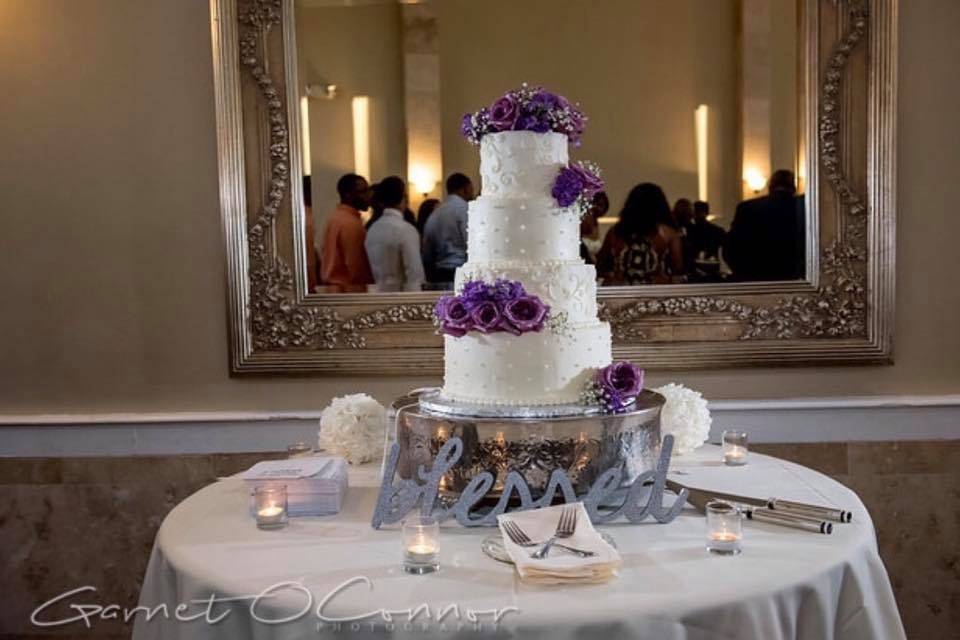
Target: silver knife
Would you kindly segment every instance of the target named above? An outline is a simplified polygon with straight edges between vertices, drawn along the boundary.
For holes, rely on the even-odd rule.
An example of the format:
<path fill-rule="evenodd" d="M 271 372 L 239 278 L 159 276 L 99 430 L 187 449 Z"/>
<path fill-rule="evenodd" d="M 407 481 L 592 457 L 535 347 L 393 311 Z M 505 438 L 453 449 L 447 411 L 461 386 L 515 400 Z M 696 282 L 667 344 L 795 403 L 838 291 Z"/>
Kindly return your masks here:
<path fill-rule="evenodd" d="M 766 500 L 755 498 L 691 488 L 671 480 L 667 479 L 666 484 L 669 489 L 677 493 L 683 489 L 687 489 L 688 493 L 687 502 L 701 512 L 705 512 L 706 505 L 710 500 L 719 499 L 731 502 L 737 505 L 748 519 L 823 534 L 832 534 L 833 524 L 813 514 L 802 514 L 770 509 Z"/>

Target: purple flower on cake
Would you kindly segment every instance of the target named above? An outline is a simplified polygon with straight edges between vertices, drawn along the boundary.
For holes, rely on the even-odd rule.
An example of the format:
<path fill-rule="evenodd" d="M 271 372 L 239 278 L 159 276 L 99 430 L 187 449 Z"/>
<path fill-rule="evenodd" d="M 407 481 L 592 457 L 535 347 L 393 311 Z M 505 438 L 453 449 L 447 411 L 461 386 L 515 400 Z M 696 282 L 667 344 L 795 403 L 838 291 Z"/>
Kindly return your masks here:
<path fill-rule="evenodd" d="M 519 332 L 540 332 L 544 327 L 549 309 L 537 296 L 522 296 L 507 302 L 503 308 L 504 319 Z"/>
<path fill-rule="evenodd" d="M 573 205 L 581 194 L 583 190 L 584 186 L 582 178 L 578 172 L 569 167 L 565 167 L 559 172 L 552 188 L 551 193 L 561 207 L 568 207 Z"/>
<path fill-rule="evenodd" d="M 499 305 L 503 306 L 510 301 L 527 296 L 525 289 L 520 281 L 512 281 L 504 279 L 497 279 L 491 287 L 492 291 L 491 294 L 495 302 Z"/>
<path fill-rule="evenodd" d="M 560 207 L 576 207 L 582 216 L 589 211 L 593 199 L 604 187 L 604 182 L 600 176 L 600 171 L 596 164 L 589 162 L 575 162 L 560 170 L 550 192 Z"/>
<path fill-rule="evenodd" d="M 435 316 L 440 324 L 441 333 L 458 337 L 466 334 L 473 326 L 473 319 L 471 313 L 460 296 L 444 295 L 438 301 L 434 309 Z"/>
<path fill-rule="evenodd" d="M 473 325 L 475 329 L 483 333 L 491 333 L 500 329 L 501 317 L 501 313 L 496 303 L 492 301 L 484 301 L 477 305 L 471 312 L 471 316 L 473 320 Z"/>
<path fill-rule="evenodd" d="M 629 362 L 619 361 L 598 370 L 585 387 L 583 395 L 583 403 L 590 405 L 599 405 L 606 413 L 619 413 L 627 410 L 631 406 L 642 389 L 644 376 L 643 371 L 635 365 Z"/>
<path fill-rule="evenodd" d="M 540 332 L 546 324 L 549 314 L 549 307 L 538 297 L 527 293 L 521 283 L 500 278 L 490 285 L 478 280 L 465 283 L 459 295 L 447 295 L 440 298 L 436 304 L 434 314 L 441 333 L 459 338 L 471 330 L 484 333 L 507 332 L 517 335 L 528 332 Z"/>
<path fill-rule="evenodd" d="M 510 94 L 506 94 L 494 102 L 490 109 L 490 123 L 496 131 L 504 131 L 513 129 L 519 115 L 520 109 L 514 96 Z"/>
<path fill-rule="evenodd" d="M 547 110 L 566 108 L 570 108 L 569 102 L 565 99 L 551 92 L 542 89 L 538 89 L 531 98 L 531 105 L 538 109 Z"/>
<path fill-rule="evenodd" d="M 586 116 L 564 97 L 537 87 L 530 87 L 524 83 L 520 88 L 509 91 L 499 98 L 489 108 L 483 108 L 472 114 L 466 114 L 461 121 L 461 133 L 476 145 L 485 134 L 506 131 L 531 131 L 541 133 L 554 132 L 566 134 L 571 144 L 578 145 L 586 123 Z"/>
<path fill-rule="evenodd" d="M 640 391 L 642 387 L 644 374 L 642 370 L 632 363 L 624 361 L 617 361 L 598 371 L 597 376 L 597 381 L 603 389 L 612 391 L 624 397 L 635 397 Z"/>
<path fill-rule="evenodd" d="M 483 135 L 498 130 L 493 127 L 490 118 L 490 113 L 488 109 L 483 108 L 472 114 L 465 114 L 461 121 L 461 134 L 463 135 L 474 144 L 478 144 Z"/>
<path fill-rule="evenodd" d="M 471 281 L 464 284 L 461 293 L 458 297 L 463 303 L 467 310 L 470 312 L 484 302 L 490 299 L 489 286 L 485 283 L 481 281 Z"/>

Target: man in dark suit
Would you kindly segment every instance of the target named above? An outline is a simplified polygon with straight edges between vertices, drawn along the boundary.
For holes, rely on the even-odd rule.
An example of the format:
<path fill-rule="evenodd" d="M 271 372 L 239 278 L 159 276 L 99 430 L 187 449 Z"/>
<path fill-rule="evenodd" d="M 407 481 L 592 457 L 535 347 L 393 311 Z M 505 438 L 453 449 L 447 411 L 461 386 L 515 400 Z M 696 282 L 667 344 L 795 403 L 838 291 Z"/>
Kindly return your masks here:
<path fill-rule="evenodd" d="M 738 206 L 724 248 L 723 257 L 732 270 L 735 279 L 741 281 L 801 280 L 805 275 L 805 260 L 804 197 L 796 195 L 794 175 L 790 170 L 777 170 L 768 181 L 768 195 L 741 202 Z"/>

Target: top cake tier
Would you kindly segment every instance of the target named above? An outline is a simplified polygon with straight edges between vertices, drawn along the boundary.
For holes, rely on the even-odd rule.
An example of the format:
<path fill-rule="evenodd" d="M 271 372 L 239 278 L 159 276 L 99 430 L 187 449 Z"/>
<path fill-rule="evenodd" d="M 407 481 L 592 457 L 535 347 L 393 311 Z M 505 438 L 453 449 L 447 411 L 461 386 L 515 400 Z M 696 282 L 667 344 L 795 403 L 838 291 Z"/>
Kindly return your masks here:
<path fill-rule="evenodd" d="M 480 143 L 480 168 L 483 196 L 502 198 L 541 198 L 549 196 L 559 170 L 568 164 L 568 137 L 559 133 L 538 133 L 526 131 L 508 131 L 484 135 Z"/>

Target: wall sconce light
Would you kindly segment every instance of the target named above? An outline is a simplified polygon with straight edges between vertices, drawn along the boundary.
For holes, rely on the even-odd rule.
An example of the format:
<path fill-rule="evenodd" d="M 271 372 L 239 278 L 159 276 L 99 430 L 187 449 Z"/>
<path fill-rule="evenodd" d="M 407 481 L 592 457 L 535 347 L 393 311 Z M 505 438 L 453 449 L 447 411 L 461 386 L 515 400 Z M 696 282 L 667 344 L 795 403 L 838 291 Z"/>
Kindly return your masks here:
<path fill-rule="evenodd" d="M 411 166 L 409 173 L 409 181 L 414 187 L 417 193 L 421 193 L 425 199 L 434 189 L 437 182 L 435 175 L 432 171 L 422 164 L 416 164 Z"/>
<path fill-rule="evenodd" d="M 302 172 L 304 176 L 310 176 L 312 164 L 310 141 L 309 106 L 308 96 L 301 96 L 300 101 L 301 142 L 302 158 Z"/>
<path fill-rule="evenodd" d="M 354 147 L 354 173 L 370 180 L 369 115 L 369 96 L 357 96 L 352 98 L 353 143 Z"/>
<path fill-rule="evenodd" d="M 745 172 L 743 178 L 748 188 L 755 194 L 761 193 L 766 186 L 766 178 L 757 168 L 748 168 Z"/>
<path fill-rule="evenodd" d="M 306 86 L 306 95 L 311 98 L 315 98 L 328 100 L 332 100 L 336 98 L 338 94 L 338 85 L 334 84 L 325 83 L 321 84 L 310 84 Z"/>
<path fill-rule="evenodd" d="M 695 109 L 695 130 L 697 165 L 698 183 L 698 199 L 705 202 L 708 202 L 708 105 L 702 104 Z"/>

